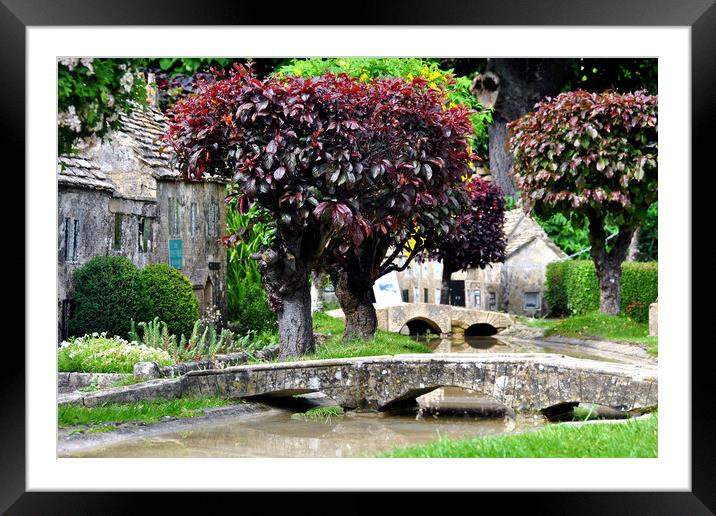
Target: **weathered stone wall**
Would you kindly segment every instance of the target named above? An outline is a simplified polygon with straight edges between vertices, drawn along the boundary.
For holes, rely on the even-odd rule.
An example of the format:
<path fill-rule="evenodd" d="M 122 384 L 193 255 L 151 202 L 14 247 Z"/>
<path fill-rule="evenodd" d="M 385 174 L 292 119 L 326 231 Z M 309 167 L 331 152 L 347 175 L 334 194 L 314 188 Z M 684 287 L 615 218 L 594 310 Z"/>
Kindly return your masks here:
<path fill-rule="evenodd" d="M 555 252 L 541 239 L 534 240 L 515 252 L 503 266 L 501 270 L 501 284 L 500 309 L 511 313 L 532 316 L 542 316 L 548 311 L 544 297 L 546 274 L 546 267 L 548 263 L 558 258 Z M 535 310 L 525 308 L 525 295 L 528 291 L 538 293 L 539 307 Z"/>
<path fill-rule="evenodd" d="M 547 354 L 486 354 L 434 355 L 409 355 L 246 365 L 220 370 L 193 371 L 178 379 L 158 380 L 97 393 L 78 394 L 62 397 L 59 403 L 78 403 L 91 407 L 107 402 L 127 402 L 158 397 L 174 398 L 192 395 L 218 395 L 226 397 L 284 396 L 321 391 L 345 408 L 387 409 L 396 405 L 414 403 L 415 398 L 442 386 L 455 386 L 479 392 L 517 411 L 537 411 L 568 403 L 592 403 L 620 410 L 645 410 L 658 406 L 657 367 L 608 363 Z"/>
<path fill-rule="evenodd" d="M 157 194 L 159 225 L 155 255 L 158 262 L 169 263 L 169 240 L 178 239 L 182 240 L 182 272 L 190 279 L 200 302 L 200 307 L 205 308 L 213 304 L 219 307 L 226 321 L 226 296 L 227 252 L 219 237 L 225 234 L 226 218 L 223 202 L 225 195 L 225 184 L 216 182 L 190 182 L 167 179 L 159 182 Z M 170 234 L 169 213 L 169 198 L 177 199 L 179 203 L 179 233 L 174 235 Z M 218 227 L 212 231 L 209 227 L 209 207 L 212 203 L 218 207 Z M 194 230 L 192 234 L 191 204 L 196 204 Z M 211 292 L 212 299 L 205 299 L 207 292 Z M 207 288 L 208 281 L 212 285 Z"/>
<path fill-rule="evenodd" d="M 115 131 L 101 144 L 88 147 L 85 151 L 86 155 L 98 164 L 103 172 L 107 174 L 115 186 L 119 196 L 133 198 L 156 199 L 157 187 L 157 180 L 153 177 L 151 167 L 140 159 L 136 149 L 138 142 L 132 136 L 120 131 Z"/>

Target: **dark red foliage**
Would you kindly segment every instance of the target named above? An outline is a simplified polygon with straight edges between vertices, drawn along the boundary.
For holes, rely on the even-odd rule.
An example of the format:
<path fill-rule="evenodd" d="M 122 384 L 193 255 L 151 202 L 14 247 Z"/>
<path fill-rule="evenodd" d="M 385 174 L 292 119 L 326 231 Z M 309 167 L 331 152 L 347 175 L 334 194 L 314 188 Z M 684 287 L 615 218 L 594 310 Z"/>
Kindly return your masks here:
<path fill-rule="evenodd" d="M 331 74 L 310 78 L 292 77 L 257 80 L 248 68 L 237 65 L 230 77 L 201 85 L 198 94 L 177 103 L 170 115 L 171 124 L 168 138 L 190 177 L 197 178 L 208 172 L 232 178 L 242 199 L 238 206 L 246 209 L 255 201 L 270 211 L 279 225 L 279 232 L 331 231 L 331 251 L 341 256 L 351 247 L 360 247 L 372 235 L 388 236 L 395 245 L 403 245 L 418 226 L 441 237 L 448 233 L 446 219 L 459 209 L 458 197 L 453 188 L 461 176 L 469 175 L 472 158 L 466 140 L 472 129 L 466 107 L 450 108 L 442 90 L 427 87 L 425 79 L 382 78 L 366 81 Z"/>
<path fill-rule="evenodd" d="M 504 218 L 504 201 L 500 189 L 492 183 L 475 176 L 464 183 L 467 201 L 464 212 L 455 218 L 452 231 L 441 242 L 436 250 L 429 254 L 431 258 L 443 261 L 443 268 L 451 273 L 470 268 L 483 268 L 490 264 L 504 261 L 506 241 L 503 230 Z"/>

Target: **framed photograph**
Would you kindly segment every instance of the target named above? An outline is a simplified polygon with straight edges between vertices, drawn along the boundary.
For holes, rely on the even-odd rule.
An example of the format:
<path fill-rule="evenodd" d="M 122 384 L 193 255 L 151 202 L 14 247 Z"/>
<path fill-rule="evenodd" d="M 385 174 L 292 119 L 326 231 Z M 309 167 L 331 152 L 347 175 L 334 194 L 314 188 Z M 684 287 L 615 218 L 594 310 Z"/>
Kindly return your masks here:
<path fill-rule="evenodd" d="M 333 20 L 331 6 L 277 8 L 268 20 L 264 9 L 238 3 L 140 2 L 133 0 L 107 5 L 75 2 L 0 0 L 0 23 L 6 74 L 3 102 L 6 149 L 21 157 L 25 180 L 15 182 L 25 193 L 25 348 L 6 346 L 15 366 L 6 370 L 4 436 L 0 449 L 0 508 L 10 514 L 63 513 L 122 513 L 136 510 L 140 491 L 159 491 L 168 508 L 183 503 L 178 491 L 283 491 L 307 501 L 314 491 L 348 491 L 354 507 L 367 507 L 364 491 L 483 491 L 497 502 L 506 496 L 540 511 L 599 514 L 712 514 L 716 509 L 712 412 L 708 408 L 710 368 L 708 345 L 692 345 L 692 199 L 693 163 L 704 162 L 713 106 L 716 11 L 712 0 L 680 2 L 539 2 L 398 2 L 358 7 L 350 18 Z M 236 450 L 238 439 L 227 439 L 227 455 L 186 453 L 180 438 L 172 454 L 143 454 L 127 448 L 126 455 L 74 454 L 58 446 L 58 355 L 56 344 L 75 305 L 63 304 L 63 277 L 57 263 L 80 265 L 82 216 L 64 215 L 89 202 L 89 197 L 63 196 L 63 184 L 76 189 L 79 180 L 91 195 L 109 205 L 102 255 L 122 255 L 123 246 L 131 246 L 134 263 L 158 261 L 187 277 L 188 302 L 196 310 L 230 321 L 222 302 L 227 256 L 207 245 L 197 259 L 194 241 L 217 242 L 226 219 L 221 200 L 224 184 L 205 179 L 201 192 L 179 199 L 183 187 L 142 133 L 132 143 L 152 175 L 153 202 L 142 198 L 142 183 L 122 183 L 121 174 L 102 173 L 126 157 L 102 149 L 93 155 L 69 153 L 81 119 L 63 105 L 59 74 L 83 67 L 93 72 L 93 59 L 143 60 L 152 102 L 174 104 L 171 91 L 200 89 L 160 74 L 182 60 L 255 61 L 258 70 L 292 66 L 291 58 L 419 58 L 435 64 L 435 77 L 426 77 L 425 91 L 447 70 L 468 62 L 471 94 L 489 108 L 498 94 L 521 79 L 528 89 L 538 82 L 560 82 L 555 91 L 578 91 L 581 81 L 599 84 L 606 69 L 588 63 L 645 58 L 655 65 L 647 73 L 658 90 L 658 125 L 661 262 L 658 268 L 658 359 L 631 377 L 632 385 L 658 379 L 658 449 L 646 457 L 595 458 L 588 454 L 562 458 L 482 458 L 372 458 L 378 450 L 325 457 L 316 451 L 321 445 L 316 436 L 301 440 L 299 458 L 275 458 L 284 455 Z M 506 297 L 490 276 L 449 275 L 447 288 L 440 280 L 444 265 L 397 259 L 382 271 L 371 303 L 455 305 L 490 314 L 509 310 L 525 318 L 539 317 L 547 306 L 541 283 L 526 279 L 515 299 Z M 169 143 L 192 172 L 210 151 L 193 135 L 181 134 L 181 123 L 207 107 L 186 105 L 166 119 L 159 105 L 139 122 L 121 114 L 124 126 L 175 136 Z M 454 338 L 510 325 L 498 318 L 469 320 L 456 330 L 436 317 L 412 314 L 398 321 L 407 333 L 452 334 L 452 341 L 434 352 L 453 352 L 465 343 Z M 546 65 L 525 79 L 494 67 L 507 60 L 569 62 L 570 88 L 565 71 Z M 635 409 L 653 406 L 636 387 L 617 402 L 617 390 L 608 392 L 613 404 Z M 506 151 L 508 119 L 503 121 L 504 139 L 470 143 L 494 157 Z M 78 395 L 87 404 L 103 404 L 94 378 Z M 338 282 L 314 288 L 325 299 L 335 299 L 342 287 Z M 489 163 L 491 181 L 509 192 L 498 163 Z M 339 203 L 315 202 L 335 218 L 345 217 Z M 334 182 L 350 183 L 356 175 L 339 165 Z M 574 254 L 546 244 L 541 248 L 563 259 Z M 121 78 L 130 101 L 133 77 L 128 70 Z M 128 374 L 111 380 L 134 391 Z M 381 409 L 403 398 L 374 398 Z M 417 169 L 429 182 L 434 171 L 431 165 Z M 104 304 L 114 303 L 122 293 L 113 289 Z M 274 173 L 275 182 L 291 174 L 289 168 Z M 157 203 L 168 206 L 165 215 L 154 215 Z M 370 71 L 363 71 L 352 80 L 371 80 Z M 356 247 L 368 236 L 349 234 Z M 133 369 L 133 375 L 155 375 L 151 365 L 144 372 Z M 546 134 L 550 121 L 534 121 Z M 166 365 L 153 355 L 144 364 Z M 362 432 L 386 433 L 366 425 Z M 102 105 L 115 104 L 102 92 Z M 449 385 L 459 385 L 454 370 Z M 277 429 L 274 440 L 287 442 Z M 605 362 L 604 371 L 621 366 Z M 345 394 L 345 406 L 357 405 Z M 504 379 L 517 392 L 515 379 Z M 194 316 L 184 333 L 191 335 Z M 229 128 L 233 114 L 222 122 Z M 546 96 L 535 93 L 535 104 Z"/>

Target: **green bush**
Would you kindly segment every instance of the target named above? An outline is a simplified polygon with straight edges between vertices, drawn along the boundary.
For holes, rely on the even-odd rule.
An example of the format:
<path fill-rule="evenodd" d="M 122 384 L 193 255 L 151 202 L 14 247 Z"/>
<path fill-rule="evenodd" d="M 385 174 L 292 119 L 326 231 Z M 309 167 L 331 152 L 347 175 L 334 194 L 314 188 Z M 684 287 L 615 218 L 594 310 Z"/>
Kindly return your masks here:
<path fill-rule="evenodd" d="M 648 322 L 649 318 L 649 305 L 657 300 L 658 292 L 658 262 L 627 262 L 622 266 L 621 289 L 621 312 L 636 321 L 643 322 Z"/>
<path fill-rule="evenodd" d="M 64 372 L 128 373 L 132 373 L 135 362 L 150 361 L 156 362 L 161 366 L 170 365 L 174 363 L 166 351 L 146 346 L 142 344 L 130 343 L 119 337 L 107 337 L 105 332 L 95 333 L 77 338 L 72 338 L 68 341 L 62 343 L 58 351 L 58 371 Z"/>
<path fill-rule="evenodd" d="M 546 296 L 552 315 L 571 315 L 588 313 L 599 310 L 600 292 L 593 261 L 585 260 L 552 262 L 548 265 L 546 277 Z M 656 300 L 658 293 L 658 269 L 657 262 L 624 262 L 622 266 L 621 289 L 621 313 L 638 322 L 648 322 L 648 306 Z"/>
<path fill-rule="evenodd" d="M 143 290 L 148 294 L 148 307 L 145 317 L 133 319 L 147 321 L 157 318 L 167 324 L 170 334 L 181 335 L 191 335 L 194 324 L 199 317 L 198 301 L 193 292 L 191 282 L 179 271 L 166 264 L 153 264 L 145 266 L 140 275 Z"/>
<path fill-rule="evenodd" d="M 131 320 L 139 320 L 144 317 L 148 309 L 148 299 L 142 287 L 139 270 L 127 257 L 115 256 L 98 256 L 93 258 L 74 272 L 74 312 L 68 322 L 68 334 L 76 336 L 100 332 L 126 337 L 130 329 Z"/>
<path fill-rule="evenodd" d="M 260 283 L 246 283 L 244 287 L 241 304 L 237 307 L 238 311 L 232 325 L 236 332 L 240 334 L 270 332 L 274 332 L 278 330 L 277 319 L 276 313 L 269 307 L 267 297 L 265 291 Z"/>
<path fill-rule="evenodd" d="M 568 314 L 567 301 L 567 296 L 565 288 L 564 275 L 567 267 L 568 261 L 556 261 L 549 264 L 546 271 L 546 279 L 547 289 L 545 293 L 545 298 L 548 304 L 551 315 L 564 315 Z"/>

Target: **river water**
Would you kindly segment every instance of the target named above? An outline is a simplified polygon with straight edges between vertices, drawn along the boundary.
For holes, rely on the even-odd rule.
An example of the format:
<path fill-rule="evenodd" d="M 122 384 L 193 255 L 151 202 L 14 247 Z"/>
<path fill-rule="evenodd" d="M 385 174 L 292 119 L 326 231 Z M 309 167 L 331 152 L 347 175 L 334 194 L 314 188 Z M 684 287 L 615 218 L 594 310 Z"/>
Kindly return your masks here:
<path fill-rule="evenodd" d="M 450 387 L 444 387 L 418 398 L 419 410 L 411 413 L 387 413 L 349 412 L 342 416 L 317 421 L 291 418 L 296 409 L 281 408 L 262 415 L 215 420 L 199 418 L 183 430 L 132 439 L 74 452 L 65 456 L 80 457 L 349 457 L 373 455 L 399 447 L 427 442 L 443 437 L 463 438 L 512 433 L 538 427 L 547 423 L 542 416 L 515 415 L 511 410 L 478 393 Z M 490 337 L 466 337 L 458 343 L 448 339 L 429 339 L 414 337 L 440 353 L 514 353 L 555 352 L 575 357 L 602 360 L 606 358 L 578 350 L 555 349 L 543 346 L 538 342 Z M 305 402 L 312 406 L 331 405 L 329 400 L 309 396 Z"/>

